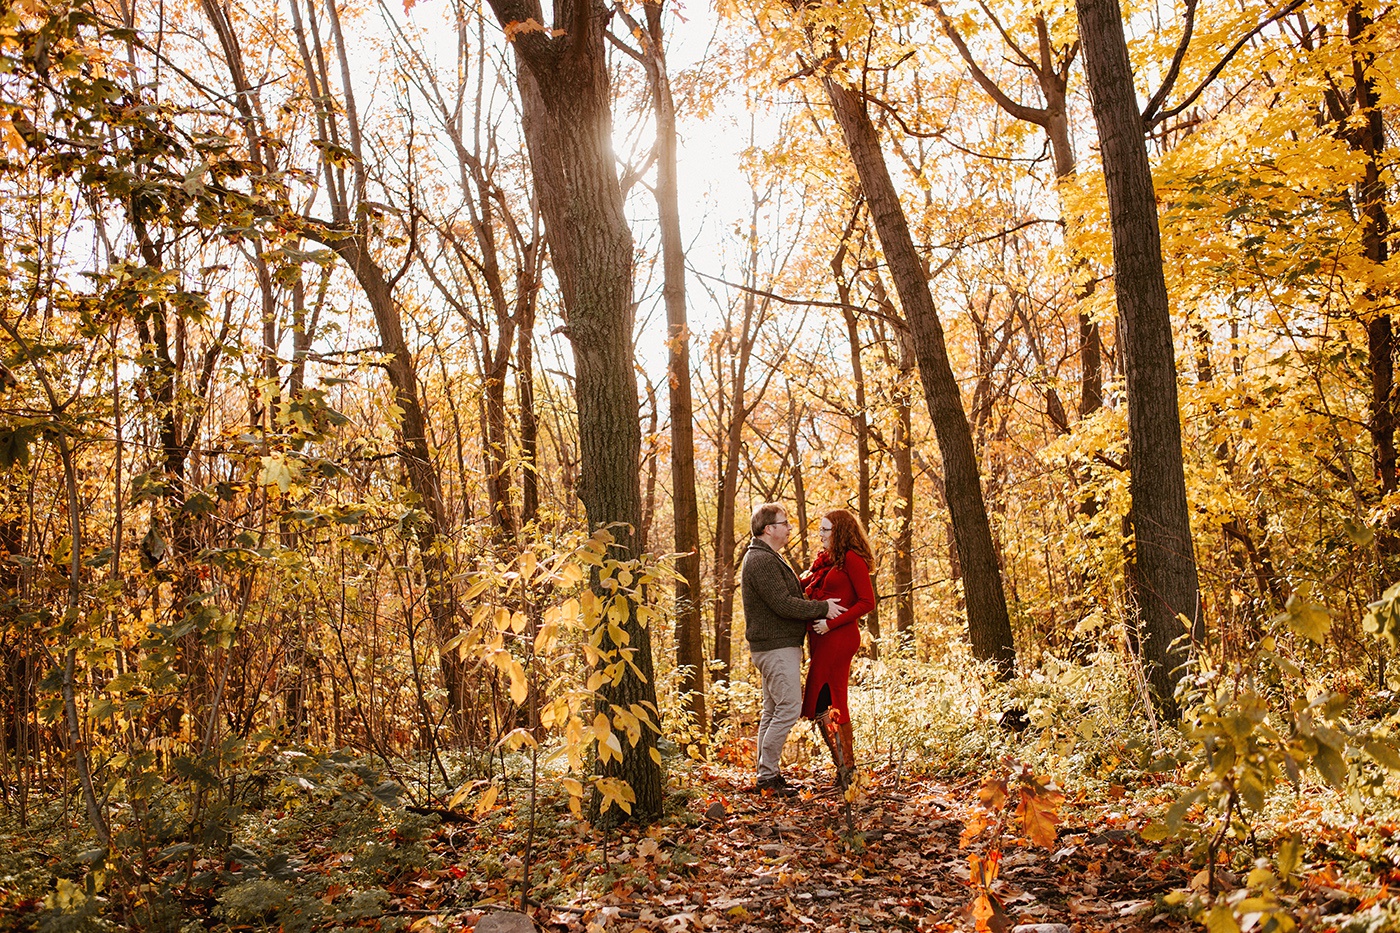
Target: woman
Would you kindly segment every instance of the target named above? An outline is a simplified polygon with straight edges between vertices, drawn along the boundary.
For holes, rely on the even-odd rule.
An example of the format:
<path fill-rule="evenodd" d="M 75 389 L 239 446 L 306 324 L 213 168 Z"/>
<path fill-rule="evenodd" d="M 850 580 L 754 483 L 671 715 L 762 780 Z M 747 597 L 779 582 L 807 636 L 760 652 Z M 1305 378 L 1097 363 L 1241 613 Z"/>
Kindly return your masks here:
<path fill-rule="evenodd" d="M 871 546 L 857 519 L 848 511 L 837 508 L 822 518 L 819 531 L 822 547 L 802 581 L 808 600 L 835 598 L 847 609 L 839 616 L 809 625 L 810 661 L 804 695 L 802 716 L 817 722 L 837 768 L 837 784 L 845 789 L 854 773 L 853 741 L 847 694 L 851 663 L 860 645 L 859 620 L 876 607 L 869 568 L 873 560 Z"/>

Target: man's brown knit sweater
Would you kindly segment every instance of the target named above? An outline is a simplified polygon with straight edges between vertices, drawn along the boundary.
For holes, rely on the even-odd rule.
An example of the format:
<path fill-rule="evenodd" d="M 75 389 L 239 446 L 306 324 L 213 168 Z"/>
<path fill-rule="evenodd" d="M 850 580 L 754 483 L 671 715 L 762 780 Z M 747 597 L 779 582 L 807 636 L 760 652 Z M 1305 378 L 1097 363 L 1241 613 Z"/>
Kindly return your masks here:
<path fill-rule="evenodd" d="M 753 538 L 745 554 L 742 567 L 741 585 L 747 638 L 751 653 L 789 647 L 799 647 L 804 643 L 807 621 L 825 618 L 829 609 L 826 601 L 805 599 L 798 577 L 785 558 L 760 539 Z"/>

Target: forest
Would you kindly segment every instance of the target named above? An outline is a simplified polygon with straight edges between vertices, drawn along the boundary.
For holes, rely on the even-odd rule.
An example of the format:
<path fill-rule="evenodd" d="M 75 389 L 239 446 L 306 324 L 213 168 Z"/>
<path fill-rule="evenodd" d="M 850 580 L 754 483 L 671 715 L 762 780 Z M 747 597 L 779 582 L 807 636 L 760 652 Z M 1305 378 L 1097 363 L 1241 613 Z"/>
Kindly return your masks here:
<path fill-rule="evenodd" d="M 1380 931 L 1399 929 L 1400 587 L 1394 232 L 1400 129 L 1400 12 L 1377 0 L 554 0 L 278 0 L 2 0 L 0 26 L 0 929 L 46 931 L 605 930 Z M 874 600 L 849 677 L 856 775 L 837 780 L 818 731 L 799 724 L 785 746 L 791 798 L 755 788 L 756 729 L 768 712 L 747 639 L 741 574 L 755 507 L 784 506 L 791 566 L 812 566 L 824 517 L 844 508 L 868 531 Z"/>

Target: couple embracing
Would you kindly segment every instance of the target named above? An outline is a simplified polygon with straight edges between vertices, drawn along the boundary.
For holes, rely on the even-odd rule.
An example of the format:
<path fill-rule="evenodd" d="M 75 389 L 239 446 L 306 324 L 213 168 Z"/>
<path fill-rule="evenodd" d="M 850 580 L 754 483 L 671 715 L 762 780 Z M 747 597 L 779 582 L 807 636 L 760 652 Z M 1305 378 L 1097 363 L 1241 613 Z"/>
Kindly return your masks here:
<path fill-rule="evenodd" d="M 873 557 L 867 537 L 856 518 L 843 508 L 826 513 L 820 524 L 821 548 L 807 573 L 800 577 L 781 553 L 792 531 L 785 509 L 779 503 L 766 503 L 755 509 L 751 521 L 752 540 L 744 556 L 741 581 L 746 630 L 752 659 L 761 676 L 763 704 L 758 731 L 757 789 L 785 796 L 796 793 L 781 774 L 780 759 L 787 736 L 800 716 L 815 721 L 832 755 L 839 787 L 846 788 L 854 773 L 852 733 L 847 694 L 851 662 L 860 645 L 859 620 L 876 607 L 869 569 Z M 810 661 L 805 688 L 801 676 L 804 638 L 810 647 Z"/>

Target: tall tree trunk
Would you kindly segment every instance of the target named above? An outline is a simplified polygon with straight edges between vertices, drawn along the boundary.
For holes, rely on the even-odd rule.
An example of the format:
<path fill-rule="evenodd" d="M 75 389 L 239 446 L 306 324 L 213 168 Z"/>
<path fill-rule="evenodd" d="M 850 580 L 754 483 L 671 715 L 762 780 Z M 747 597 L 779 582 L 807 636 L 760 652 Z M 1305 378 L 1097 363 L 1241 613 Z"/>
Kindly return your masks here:
<path fill-rule="evenodd" d="M 788 398 L 787 439 L 787 458 L 792 474 L 798 534 L 794 536 L 797 540 L 799 567 L 808 567 L 811 559 L 805 532 L 810 522 L 806 500 L 806 488 L 799 437 L 800 415 L 794 398 L 789 391 Z"/>
<path fill-rule="evenodd" d="M 291 4 L 293 26 L 308 83 L 318 101 L 317 124 L 321 138 L 340 145 L 339 112 L 325 103 L 331 93 L 330 61 L 339 66 L 343 116 L 350 149 L 354 154 L 352 183 L 347 186 L 343 168 L 323 157 L 323 169 L 332 211 L 331 221 L 307 220 L 304 234 L 335 251 L 351 270 L 371 307 L 382 348 L 388 356 L 385 368 L 396 406 L 400 409 L 398 457 L 425 517 L 416 533 L 433 635 L 441 646 L 458 634 L 457 604 L 449 542 L 448 520 L 438 472 L 430 456 L 425 412 L 414 362 L 404 335 L 401 311 L 393 295 L 397 277 L 391 277 L 370 250 L 370 221 L 360 207 L 366 198 L 367 184 L 361 129 L 351 75 L 352 67 L 335 0 L 326 0 L 324 7 L 336 58 L 328 60 L 313 3 L 306 6 L 308 17 L 303 21 L 300 1 Z M 451 709 L 458 712 L 464 710 L 466 685 L 463 666 L 455 652 L 439 652 L 440 669 Z"/>
<path fill-rule="evenodd" d="M 605 9 L 587 0 L 561 0 L 554 5 L 554 31 L 520 30 L 514 37 L 525 136 L 555 271 L 560 284 L 574 357 L 580 448 L 580 495 L 591 528 L 611 526 L 619 558 L 634 559 L 642 509 L 639 476 L 641 441 L 633 348 L 633 243 L 627 226 L 612 144 L 611 93 L 605 53 Z M 605 637 L 603 647 L 611 652 L 629 648 L 640 676 L 627 667 L 619 682 L 606 681 L 600 691 L 599 712 L 636 703 L 656 708 L 650 633 L 631 611 L 625 621 L 626 646 Z M 622 757 L 600 765 L 603 775 L 627 781 L 636 796 L 632 817 L 645 823 L 660 818 L 662 806 L 661 769 L 654 757 L 657 736 L 646 729 L 635 746 L 624 743 Z M 522 23 L 545 21 L 539 0 L 490 0 L 498 21 L 514 32 Z"/>
<path fill-rule="evenodd" d="M 539 237 L 532 241 L 522 268 L 530 271 L 529 288 L 522 288 L 517 298 L 517 347 L 516 352 L 517 394 L 520 422 L 521 493 L 521 526 L 526 527 L 537 520 L 539 507 L 538 456 L 538 417 L 535 409 L 533 340 L 536 311 L 536 288 L 534 283 L 538 281 L 538 269 Z"/>
<path fill-rule="evenodd" d="M 1355 108 L 1361 117 L 1349 134 L 1349 145 L 1365 155 L 1365 174 L 1357 187 L 1357 206 L 1362 218 L 1361 232 L 1363 253 L 1377 271 L 1389 258 L 1389 225 L 1386 184 L 1381 175 L 1385 141 L 1384 121 L 1373 74 L 1375 55 L 1363 42 L 1370 40 L 1371 19 L 1360 4 L 1354 4 L 1347 12 L 1347 36 L 1352 48 L 1352 77 L 1355 90 Z M 1389 314 L 1372 312 L 1374 316 L 1367 325 L 1372 394 L 1370 428 L 1376 472 L 1383 494 L 1394 492 L 1397 484 L 1394 397 L 1394 346 L 1392 320 Z M 1375 287 L 1367 287 L 1365 297 L 1373 306 L 1381 297 Z"/>
<path fill-rule="evenodd" d="M 738 475 L 741 452 L 743 421 L 745 411 L 744 382 L 749 354 L 742 349 L 731 395 L 731 419 L 726 431 L 718 493 L 718 508 L 713 549 L 714 554 L 716 586 L 714 617 L 714 655 L 717 666 L 712 679 L 717 683 L 727 683 L 732 665 L 732 627 L 735 588 L 736 518 Z M 746 296 L 746 303 L 752 303 L 751 296 Z M 747 332 L 741 338 L 747 342 Z"/>
<path fill-rule="evenodd" d="M 730 413 L 721 454 L 714 552 L 716 588 L 714 618 L 714 652 L 716 667 L 713 677 L 715 683 L 727 682 L 732 662 L 732 625 L 734 608 L 736 551 L 738 544 L 736 508 L 744 423 L 759 401 L 747 399 L 748 370 L 763 313 L 752 288 L 757 283 L 759 254 L 757 231 L 758 217 L 763 201 L 755 190 L 752 195 L 749 248 L 744 282 L 751 287 L 744 291 L 742 322 L 737 334 L 730 328 L 725 345 L 732 348 L 732 368 L 729 397 Z"/>
<path fill-rule="evenodd" d="M 705 691 L 701 588 L 700 530 L 694 464 L 694 413 L 690 366 L 690 339 L 686 305 L 685 254 L 680 219 L 675 106 L 666 62 L 661 0 L 645 0 L 645 28 L 635 21 L 620 2 L 615 8 L 644 48 L 639 56 L 651 88 L 656 130 L 657 182 L 655 192 L 660 225 L 663 272 L 663 298 L 667 316 L 668 388 L 670 422 L 674 549 L 679 554 L 675 592 L 676 616 L 675 642 L 677 666 L 683 670 L 680 688 L 688 697 L 687 708 L 702 735 L 705 731 Z"/>
<path fill-rule="evenodd" d="M 935 308 L 923 264 L 915 248 L 904 212 L 885 162 L 879 139 L 861 95 L 828 77 L 823 82 L 852 157 L 913 338 L 919 369 L 944 464 L 948 505 L 960 564 L 963 572 L 969 636 L 975 657 L 995 663 L 1002 676 L 1011 676 L 1015 665 L 1015 650 L 999 564 L 986 511 L 972 438 L 959 390 L 948 359 L 942 328 Z"/>
<path fill-rule="evenodd" d="M 1185 486 L 1172 328 L 1163 269 L 1154 188 L 1118 0 L 1076 0 L 1089 90 L 1098 133 L 1109 202 L 1117 303 L 1125 326 L 1120 350 L 1124 359 L 1129 418 L 1132 518 L 1135 537 L 1134 566 L 1142 656 L 1157 705 L 1167 713 L 1175 710 L 1173 694 L 1189 650 L 1175 642 L 1185 631 L 1180 618 L 1189 620 L 1193 637 L 1204 634 Z"/>
<path fill-rule="evenodd" d="M 855 394 L 855 412 L 852 420 L 856 438 L 857 454 L 858 512 L 862 527 L 870 530 L 872 517 L 870 492 L 871 472 L 870 429 L 867 414 L 866 387 L 861 355 L 861 343 L 858 320 L 849 303 L 847 294 L 841 299 L 844 306 L 842 311 L 846 327 Z M 871 636 L 868 646 L 872 657 L 878 657 L 879 651 L 880 628 L 878 602 L 864 620 Z M 870 568 L 873 588 L 878 592 L 876 581 L 877 567 L 873 562 Z"/>
<path fill-rule="evenodd" d="M 393 286 L 366 248 L 364 232 L 344 237 L 327 236 L 324 244 L 336 251 L 351 269 L 366 296 L 375 319 L 381 345 L 388 358 L 385 367 L 396 405 L 401 411 L 398 455 L 410 488 L 418 498 L 425 518 L 416 538 L 426 584 L 426 594 L 434 635 L 439 645 L 445 644 L 458 634 L 457 603 L 449 550 L 444 546 L 448 540 L 446 507 L 442 496 L 439 472 L 432 460 L 427 438 L 427 425 L 414 363 L 405 338 L 400 311 L 393 295 Z M 466 681 L 464 668 L 455 652 L 441 652 L 440 665 L 451 708 L 460 711 L 466 708 Z"/>
<path fill-rule="evenodd" d="M 666 302 L 666 375 L 671 403 L 671 490 L 676 552 L 682 555 L 676 564 L 676 664 L 685 669 L 679 687 L 690 696 L 689 709 L 702 733 L 706 724 L 706 700 L 704 696 L 704 636 L 700 613 L 700 501 L 696 491 L 694 403 L 690 389 L 690 326 L 686 318 L 686 246 L 680 237 L 680 187 L 676 156 L 676 104 L 672 97 L 661 31 L 661 3 L 646 3 L 647 21 L 655 63 L 652 73 L 652 99 L 657 117 L 657 208 L 661 221 L 662 296 Z"/>
<path fill-rule="evenodd" d="M 914 372 L 914 357 L 909 333 L 901 329 L 898 333 L 899 350 L 898 361 L 899 384 L 895 394 L 897 412 L 894 457 L 896 469 L 896 493 L 899 498 L 898 515 L 895 538 L 894 579 L 898 633 L 903 637 L 912 638 L 914 622 L 913 589 L 913 554 L 914 482 L 912 448 L 912 409 L 911 384 Z"/>

